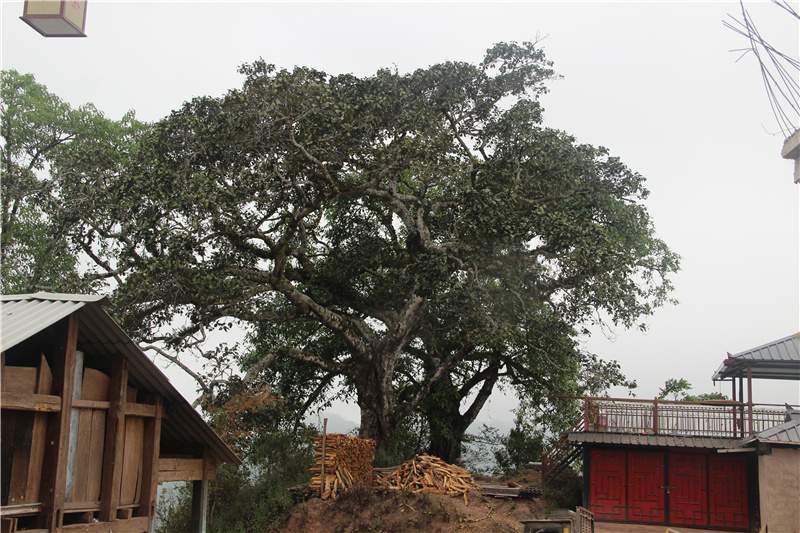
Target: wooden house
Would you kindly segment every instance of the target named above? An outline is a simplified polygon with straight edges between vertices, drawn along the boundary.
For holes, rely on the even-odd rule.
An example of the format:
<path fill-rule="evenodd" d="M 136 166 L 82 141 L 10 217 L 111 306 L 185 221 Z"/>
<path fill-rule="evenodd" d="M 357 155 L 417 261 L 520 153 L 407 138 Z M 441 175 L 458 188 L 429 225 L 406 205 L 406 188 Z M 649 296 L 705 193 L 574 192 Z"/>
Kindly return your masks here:
<path fill-rule="evenodd" d="M 26 531 L 30 532 L 143 533 L 150 530 L 154 515 L 158 483 L 168 481 L 193 481 L 192 532 L 204 532 L 209 480 L 213 480 L 220 463 L 239 463 L 239 459 L 173 386 L 163 374 L 102 308 L 103 297 L 69 294 L 38 293 L 2 296 L 0 303 L 0 349 L 2 353 L 0 397 L 2 436 L 2 477 L 0 511 L 1 532 Z"/>
<path fill-rule="evenodd" d="M 551 475 L 582 457 L 584 504 L 600 521 L 646 523 L 670 526 L 737 531 L 800 533 L 800 413 L 791 406 L 753 403 L 752 379 L 775 379 L 800 380 L 800 333 L 728 357 L 713 376 L 714 381 L 730 381 L 732 389 L 732 401 L 690 402 L 625 398 L 585 398 L 582 418 L 545 459 L 546 475 Z"/>

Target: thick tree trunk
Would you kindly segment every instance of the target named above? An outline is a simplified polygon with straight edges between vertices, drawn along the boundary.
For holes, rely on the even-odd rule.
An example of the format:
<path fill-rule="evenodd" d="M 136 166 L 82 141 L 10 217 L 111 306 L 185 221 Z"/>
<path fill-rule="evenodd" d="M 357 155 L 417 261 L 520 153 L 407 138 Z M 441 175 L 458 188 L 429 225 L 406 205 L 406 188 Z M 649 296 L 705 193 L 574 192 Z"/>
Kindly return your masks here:
<path fill-rule="evenodd" d="M 450 463 L 457 463 L 461 457 L 463 439 L 466 429 L 463 418 L 460 412 L 460 400 L 458 388 L 453 385 L 449 376 L 445 376 L 431 387 L 431 393 L 425 403 L 425 415 L 428 420 L 430 435 L 430 444 L 429 449 L 430 453 L 437 456 Z"/>
<path fill-rule="evenodd" d="M 449 463 L 456 464 L 460 461 L 462 453 L 462 445 L 465 434 L 465 430 L 459 420 L 453 419 L 450 424 L 434 423 L 430 424 L 430 441 L 429 452 L 433 455 L 437 456 Z"/>
<path fill-rule="evenodd" d="M 467 430 L 474 421 L 488 399 L 498 378 L 498 365 L 492 365 L 474 377 L 477 379 L 464 390 L 454 384 L 449 375 L 444 377 L 433 384 L 428 399 L 425 403 L 425 412 L 429 423 L 430 439 L 430 452 L 451 463 L 457 463 L 461 457 L 463 440 Z M 461 410 L 461 401 L 469 395 L 471 390 L 479 384 L 481 385 L 473 401 L 462 414 Z"/>
<path fill-rule="evenodd" d="M 392 385 L 392 380 L 394 369 L 394 360 L 383 360 L 367 369 L 365 373 L 355 377 L 354 382 L 357 394 L 357 402 L 361 411 L 361 422 L 359 436 L 375 440 L 376 447 L 380 448 L 391 439 L 395 423 L 395 412 L 394 391 Z"/>

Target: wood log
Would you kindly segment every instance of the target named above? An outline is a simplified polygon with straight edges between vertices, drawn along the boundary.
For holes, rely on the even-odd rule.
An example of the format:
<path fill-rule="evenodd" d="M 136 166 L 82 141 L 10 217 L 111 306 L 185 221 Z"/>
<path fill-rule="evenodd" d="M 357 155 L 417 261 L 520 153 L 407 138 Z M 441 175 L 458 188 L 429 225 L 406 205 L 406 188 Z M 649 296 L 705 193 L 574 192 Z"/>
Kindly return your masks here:
<path fill-rule="evenodd" d="M 309 472 L 313 474 L 309 484 L 311 490 L 320 494 L 322 499 L 335 499 L 341 494 L 357 486 L 372 486 L 374 479 L 373 467 L 374 455 L 374 441 L 341 434 L 326 434 L 323 447 L 323 438 L 316 439 L 314 453 L 315 461 Z"/>
<path fill-rule="evenodd" d="M 469 472 L 460 467 L 449 464 L 437 457 L 426 455 L 420 455 L 402 464 L 392 471 L 379 476 L 378 485 L 389 490 L 396 490 L 414 493 L 426 493 L 431 492 L 463 497 L 466 505 L 468 502 L 468 492 L 478 491 L 478 487 Z"/>

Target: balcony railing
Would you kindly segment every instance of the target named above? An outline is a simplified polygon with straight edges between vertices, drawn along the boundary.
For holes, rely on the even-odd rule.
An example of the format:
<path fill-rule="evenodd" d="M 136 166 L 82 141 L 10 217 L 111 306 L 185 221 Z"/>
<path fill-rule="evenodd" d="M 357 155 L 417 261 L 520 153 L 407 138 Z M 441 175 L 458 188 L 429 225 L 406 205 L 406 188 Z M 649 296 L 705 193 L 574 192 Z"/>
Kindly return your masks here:
<path fill-rule="evenodd" d="M 622 399 L 614 398 L 584 398 L 584 431 L 655 435 L 696 436 L 709 437 L 742 438 L 778 425 L 784 422 L 785 410 L 760 404 L 751 404 L 729 401 L 687 402 L 659 400 Z"/>

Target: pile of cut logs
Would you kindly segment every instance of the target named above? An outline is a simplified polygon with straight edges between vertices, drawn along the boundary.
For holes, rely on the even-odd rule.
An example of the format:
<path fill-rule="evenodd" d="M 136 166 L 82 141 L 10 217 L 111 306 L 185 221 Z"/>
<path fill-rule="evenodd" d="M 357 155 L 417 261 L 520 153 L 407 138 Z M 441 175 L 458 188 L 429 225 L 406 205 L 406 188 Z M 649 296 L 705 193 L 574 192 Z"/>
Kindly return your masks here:
<path fill-rule="evenodd" d="M 319 494 L 322 499 L 336 499 L 338 495 L 356 486 L 371 486 L 373 482 L 374 441 L 341 434 L 329 434 L 315 438 L 314 446 L 315 462 L 311 469 L 312 475 L 309 488 L 314 492 Z"/>
<path fill-rule="evenodd" d="M 379 477 L 378 484 L 384 488 L 392 490 L 399 490 L 414 493 L 424 493 L 428 492 L 446 494 L 455 496 L 459 495 L 463 496 L 465 504 L 468 504 L 468 493 L 479 489 L 469 472 L 462 468 L 447 463 L 438 457 L 427 455 L 419 455 L 402 464 L 394 470 Z"/>

